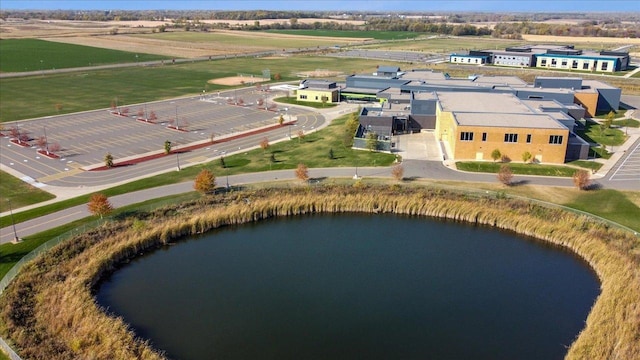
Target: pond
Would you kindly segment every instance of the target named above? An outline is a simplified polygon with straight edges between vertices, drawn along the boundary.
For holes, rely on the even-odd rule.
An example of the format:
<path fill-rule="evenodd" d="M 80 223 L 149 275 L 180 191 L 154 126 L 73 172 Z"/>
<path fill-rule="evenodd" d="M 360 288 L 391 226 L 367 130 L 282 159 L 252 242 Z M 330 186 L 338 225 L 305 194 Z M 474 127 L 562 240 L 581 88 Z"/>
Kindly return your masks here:
<path fill-rule="evenodd" d="M 327 214 L 275 219 L 220 229 L 137 258 L 117 271 L 102 283 L 96 294 L 99 303 L 112 313 L 123 317 L 139 335 L 174 359 L 425 359 L 561 359 L 584 325 L 587 315 L 599 292 L 599 280 L 583 261 L 566 250 L 511 233 L 489 228 L 420 217 L 359 214 Z"/>

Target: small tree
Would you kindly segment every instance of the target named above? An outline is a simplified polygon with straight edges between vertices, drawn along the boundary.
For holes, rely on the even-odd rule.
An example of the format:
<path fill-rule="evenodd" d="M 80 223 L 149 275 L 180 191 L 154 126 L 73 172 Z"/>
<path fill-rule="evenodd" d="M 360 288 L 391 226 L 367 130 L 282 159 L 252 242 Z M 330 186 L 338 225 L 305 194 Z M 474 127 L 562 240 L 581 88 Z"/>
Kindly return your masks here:
<path fill-rule="evenodd" d="M 89 201 L 87 205 L 88 205 L 88 209 L 91 214 L 95 215 L 99 215 L 102 220 L 104 215 L 107 215 L 113 211 L 113 206 L 108 200 L 107 196 L 101 193 L 96 193 L 91 196 Z"/>
<path fill-rule="evenodd" d="M 104 157 L 104 162 L 106 167 L 109 168 L 113 167 L 114 163 L 114 159 L 111 153 L 109 152 L 108 151 Z"/>
<path fill-rule="evenodd" d="M 260 146 L 263 150 L 264 153 L 270 146 L 268 138 L 264 137 L 260 143 Z"/>
<path fill-rule="evenodd" d="M 277 161 L 274 153 L 271 153 L 270 158 L 270 162 L 272 163 L 276 163 Z"/>
<path fill-rule="evenodd" d="M 303 130 L 298 130 L 297 133 L 298 142 L 300 143 L 305 138 L 305 134 Z"/>
<path fill-rule="evenodd" d="M 587 170 L 577 170 L 573 175 L 573 181 L 576 187 L 581 190 L 587 190 L 589 187 L 591 183 L 590 176 Z"/>
<path fill-rule="evenodd" d="M 54 106 L 57 112 L 59 112 L 63 109 L 63 105 L 60 103 L 56 103 Z"/>
<path fill-rule="evenodd" d="M 404 169 L 402 165 L 400 164 L 394 165 L 391 171 L 392 176 L 397 180 L 400 181 L 403 179 L 404 171 Z"/>
<path fill-rule="evenodd" d="M 494 149 L 491 153 L 491 158 L 492 158 L 494 162 L 501 158 L 502 155 L 499 149 Z"/>
<path fill-rule="evenodd" d="M 274 80 L 278 81 L 282 79 L 281 75 L 280 73 L 276 73 L 275 75 L 274 73 Z"/>
<path fill-rule="evenodd" d="M 170 154 L 172 149 L 172 145 L 171 141 L 167 140 L 164 143 L 164 148 L 165 154 Z"/>
<path fill-rule="evenodd" d="M 153 111 L 152 110 L 149 114 L 148 120 L 152 122 L 155 122 L 157 120 L 157 116 L 155 112 Z"/>
<path fill-rule="evenodd" d="M 145 114 L 143 109 L 141 108 L 140 108 L 137 113 L 137 117 L 141 119 L 143 119 Z"/>
<path fill-rule="evenodd" d="M 285 120 L 283 115 L 281 113 L 278 119 L 278 121 L 279 125 L 283 125 L 283 124 Z"/>
<path fill-rule="evenodd" d="M 126 106 L 123 110 L 122 108 L 121 115 L 123 115 L 127 116 L 129 113 L 130 109 L 127 107 Z"/>
<path fill-rule="evenodd" d="M 308 169 L 306 165 L 302 163 L 299 163 L 295 171 L 295 174 L 298 179 L 304 182 L 308 181 L 309 179 Z"/>
<path fill-rule="evenodd" d="M 213 173 L 207 169 L 203 169 L 196 177 L 194 183 L 194 189 L 199 192 L 203 194 L 207 194 L 213 191 L 215 187 L 215 177 Z"/>
<path fill-rule="evenodd" d="M 603 123 L 605 130 L 610 128 L 616 115 L 614 111 L 610 111 L 605 117 Z"/>
<path fill-rule="evenodd" d="M 332 148 L 330 148 L 328 156 L 330 157 L 328 158 L 332 160 L 335 159 L 335 156 Z"/>
<path fill-rule="evenodd" d="M 375 132 L 369 132 L 366 137 L 366 143 L 367 147 L 370 151 L 374 151 L 378 149 L 378 143 L 379 145 L 378 136 Z"/>
<path fill-rule="evenodd" d="M 329 100 L 327 96 L 322 96 L 321 99 L 321 101 L 323 105 L 324 108 L 325 106 L 328 101 Z"/>
<path fill-rule="evenodd" d="M 41 150 L 47 150 L 47 152 L 48 154 L 47 139 L 45 136 L 40 136 L 37 140 L 37 145 L 40 149 Z"/>
<path fill-rule="evenodd" d="M 53 141 L 55 142 L 49 144 L 48 146 L 49 152 L 54 153 L 56 153 L 61 150 L 61 145 L 57 142 Z"/>
<path fill-rule="evenodd" d="M 522 159 L 524 163 L 528 163 L 532 159 L 532 155 L 529 151 L 525 151 L 522 155 Z"/>
<path fill-rule="evenodd" d="M 226 168 L 226 164 L 223 156 L 221 157 L 220 158 L 220 165 L 222 168 Z"/>
<path fill-rule="evenodd" d="M 502 183 L 507 186 L 509 186 L 512 184 L 513 174 L 511 169 L 509 165 L 503 164 L 505 165 L 501 165 L 500 169 L 497 175 L 498 180 Z"/>

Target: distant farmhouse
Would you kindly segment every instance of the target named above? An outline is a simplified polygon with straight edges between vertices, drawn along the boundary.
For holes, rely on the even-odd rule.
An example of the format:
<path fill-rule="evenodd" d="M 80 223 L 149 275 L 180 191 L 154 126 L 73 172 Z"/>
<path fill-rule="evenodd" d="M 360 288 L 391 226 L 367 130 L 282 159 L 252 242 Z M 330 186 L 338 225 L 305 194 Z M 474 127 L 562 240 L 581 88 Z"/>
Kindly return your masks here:
<path fill-rule="evenodd" d="M 347 77 L 344 86 L 329 82 L 303 81 L 297 97 L 306 96 L 306 101 L 317 101 L 323 97 L 329 102 L 342 101 L 362 102 L 359 127 L 354 146 L 366 148 L 366 137 L 368 133 L 376 133 L 380 142 L 380 150 L 391 150 L 391 137 L 396 134 L 423 131 L 433 131 L 441 142 L 448 157 L 457 160 L 491 160 L 491 152 L 496 149 L 513 160 L 521 159 L 523 153 L 529 152 L 535 161 L 547 163 L 563 163 L 570 160 L 587 158 L 589 144 L 575 134 L 575 128 L 582 125 L 578 120 L 597 114 L 619 109 L 621 90 L 599 81 L 576 78 L 537 77 L 534 84 L 528 84 L 514 76 L 481 76 L 473 75 L 466 78 L 453 78 L 446 74 L 425 70 L 401 71 L 399 67 L 381 67 L 372 75 L 352 75 Z"/>
<path fill-rule="evenodd" d="M 486 64 L 515 67 L 529 67 L 586 71 L 613 72 L 624 71 L 628 69 L 630 61 L 629 52 L 607 51 L 589 51 L 576 49 L 571 45 L 525 45 L 523 46 L 510 47 L 503 50 L 489 50 L 471 51 L 461 54 L 454 53 L 449 56 L 449 61 L 453 63 L 479 65 Z"/>

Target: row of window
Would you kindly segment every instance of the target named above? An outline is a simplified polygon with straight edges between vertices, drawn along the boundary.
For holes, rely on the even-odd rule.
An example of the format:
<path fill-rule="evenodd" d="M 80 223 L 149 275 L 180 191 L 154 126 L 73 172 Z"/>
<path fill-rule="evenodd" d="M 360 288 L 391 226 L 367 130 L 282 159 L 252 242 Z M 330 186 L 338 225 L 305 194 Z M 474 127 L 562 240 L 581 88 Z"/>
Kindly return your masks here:
<path fill-rule="evenodd" d="M 518 143 L 518 133 L 504 133 L 504 143 Z M 563 135 L 550 135 L 548 144 L 563 144 Z M 474 137 L 474 132 L 460 132 L 460 141 L 473 141 Z M 526 138 L 526 143 L 531 143 L 532 139 L 532 135 L 527 133 Z M 485 142 L 487 141 L 487 133 L 483 131 L 482 136 L 482 141 Z"/>
<path fill-rule="evenodd" d="M 591 61 L 584 61 L 582 65 L 582 70 L 590 70 Z M 600 70 L 605 71 L 608 69 L 608 65 L 609 63 L 605 61 L 600 64 Z M 572 69 L 578 69 L 580 63 L 576 60 L 573 60 L 571 66 Z M 563 59 L 560 63 L 560 67 L 566 68 L 568 65 L 568 59 Z M 552 58 L 550 62 L 550 67 L 557 67 L 557 59 Z M 547 66 L 547 59 L 543 58 L 540 63 L 542 67 Z M 592 67 L 594 69 L 598 69 L 598 60 L 594 60 Z"/>

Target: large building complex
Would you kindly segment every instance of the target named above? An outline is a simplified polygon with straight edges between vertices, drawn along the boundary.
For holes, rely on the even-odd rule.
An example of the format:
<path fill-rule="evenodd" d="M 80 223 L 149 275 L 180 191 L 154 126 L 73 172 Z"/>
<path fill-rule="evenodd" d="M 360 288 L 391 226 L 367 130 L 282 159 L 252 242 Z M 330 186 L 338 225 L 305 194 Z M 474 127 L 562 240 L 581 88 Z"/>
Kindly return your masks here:
<path fill-rule="evenodd" d="M 496 149 L 511 159 L 517 161 L 528 151 L 534 161 L 548 163 L 563 163 L 569 160 L 587 158 L 589 144 L 575 134 L 575 129 L 582 124 L 577 121 L 595 114 L 619 109 L 621 90 L 601 82 L 571 77 L 537 77 L 534 84 L 528 84 L 516 77 L 506 76 L 484 76 L 472 75 L 466 78 L 453 78 L 446 74 L 425 70 L 402 71 L 396 67 L 379 67 L 377 72 L 369 75 L 352 75 L 347 77 L 345 84 L 340 86 L 329 82 L 319 82 L 314 89 L 323 88 L 324 93 L 312 96 L 333 100 L 336 93 L 341 100 L 363 102 L 360 118 L 359 138 L 375 132 L 383 143 L 395 134 L 419 131 L 433 131 L 442 143 L 446 156 L 456 160 L 491 160 L 491 153 Z M 305 86 L 312 83 L 302 82 L 300 92 L 318 91 Z M 391 142 L 382 149 L 390 150 Z"/>
<path fill-rule="evenodd" d="M 473 50 L 466 53 L 450 55 L 449 60 L 453 63 L 478 65 L 491 64 L 499 66 L 522 67 L 530 67 L 572 70 L 606 72 L 614 72 L 628 70 L 630 59 L 628 52 L 610 51 L 591 51 L 576 49 L 570 45 L 525 45 L 523 46 L 510 47 L 503 50 L 483 50 L 477 51 Z"/>

